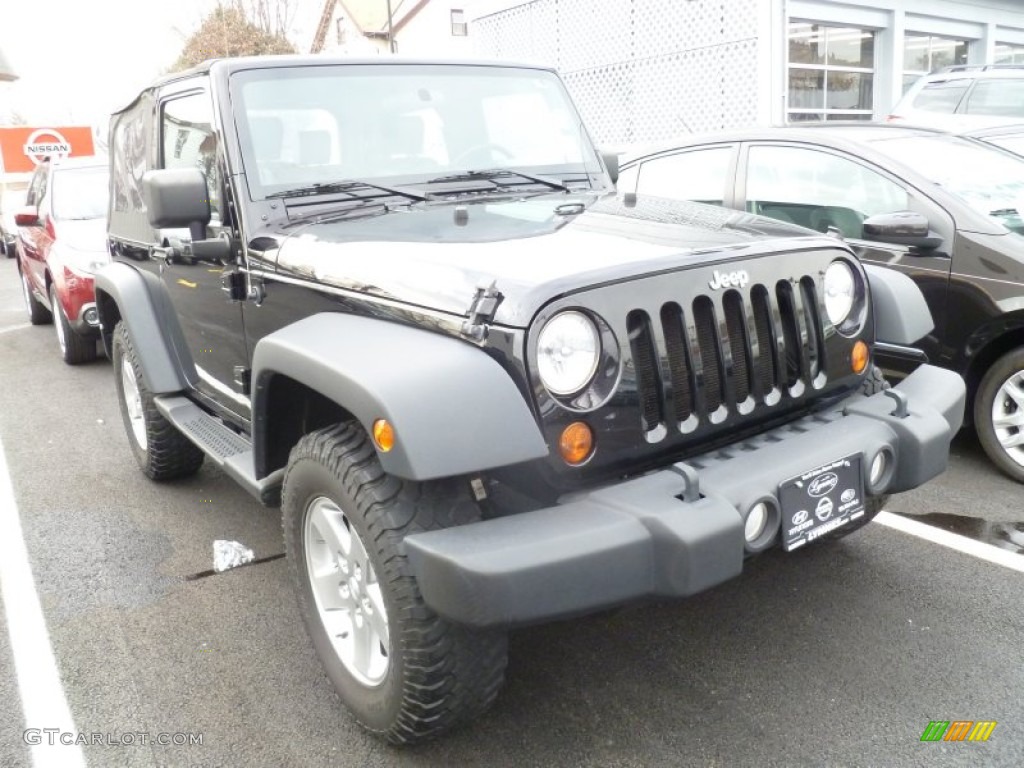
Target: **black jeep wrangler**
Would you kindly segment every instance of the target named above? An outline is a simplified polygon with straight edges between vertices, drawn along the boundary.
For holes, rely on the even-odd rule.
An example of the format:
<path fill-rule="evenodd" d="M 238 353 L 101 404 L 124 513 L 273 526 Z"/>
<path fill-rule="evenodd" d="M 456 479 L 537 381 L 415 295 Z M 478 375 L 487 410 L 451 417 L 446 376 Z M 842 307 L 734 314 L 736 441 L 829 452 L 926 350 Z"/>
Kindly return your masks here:
<path fill-rule="evenodd" d="M 216 61 L 154 84 L 112 118 L 109 244 L 116 261 L 97 276 L 97 302 L 128 437 L 144 473 L 157 481 L 190 475 L 208 458 L 265 504 L 282 506 L 286 548 L 302 614 L 330 680 L 363 726 L 395 743 L 414 743 L 481 712 L 494 698 L 504 677 L 507 627 L 587 613 L 648 596 L 688 596 L 741 574 L 745 558 L 770 548 L 794 549 L 860 528 L 878 512 L 887 494 L 916 487 L 945 470 L 951 437 L 961 425 L 965 388 L 958 375 L 926 365 L 889 390 L 870 360 L 876 338 L 907 345 L 932 326 L 919 290 L 902 274 L 863 268 L 843 242 L 749 215 L 693 204 L 614 196 L 613 181 L 555 71 L 497 63 L 274 57 Z"/>

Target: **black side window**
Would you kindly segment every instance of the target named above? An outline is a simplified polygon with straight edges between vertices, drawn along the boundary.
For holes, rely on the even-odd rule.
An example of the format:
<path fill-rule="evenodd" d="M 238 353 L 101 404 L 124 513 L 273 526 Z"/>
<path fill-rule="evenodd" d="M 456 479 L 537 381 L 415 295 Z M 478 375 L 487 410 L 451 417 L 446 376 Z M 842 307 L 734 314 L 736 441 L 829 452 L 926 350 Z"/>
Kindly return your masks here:
<path fill-rule="evenodd" d="M 968 114 L 980 114 L 1019 118 L 1024 118 L 1024 79 L 993 79 L 978 81 L 967 100 L 964 112 Z"/>
<path fill-rule="evenodd" d="M 221 219 L 220 182 L 216 135 L 213 124 L 213 111 L 211 99 L 208 93 L 202 91 L 165 102 L 161 110 L 162 154 L 162 168 L 194 167 L 199 169 L 206 177 L 212 213 L 215 218 Z"/>
<path fill-rule="evenodd" d="M 25 206 L 39 206 L 45 194 L 46 188 L 46 182 L 48 174 L 48 168 L 45 164 L 37 168 L 31 181 L 26 195 Z"/>
<path fill-rule="evenodd" d="M 970 85 L 968 78 L 926 84 L 913 101 L 913 108 L 922 110 L 946 113 L 953 113 Z"/>
<path fill-rule="evenodd" d="M 724 146 L 688 151 L 661 157 L 645 162 L 640 169 L 636 193 L 647 195 L 719 205 L 723 205 L 723 194 L 729 179 L 730 163 L 733 151 L 731 147 Z"/>

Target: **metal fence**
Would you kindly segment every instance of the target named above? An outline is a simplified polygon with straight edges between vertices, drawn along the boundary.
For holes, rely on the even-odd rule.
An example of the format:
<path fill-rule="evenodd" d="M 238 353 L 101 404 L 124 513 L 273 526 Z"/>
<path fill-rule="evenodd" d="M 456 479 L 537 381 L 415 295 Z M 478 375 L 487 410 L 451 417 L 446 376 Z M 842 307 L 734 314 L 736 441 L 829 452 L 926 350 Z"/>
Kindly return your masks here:
<path fill-rule="evenodd" d="M 757 106 L 757 3 L 765 0 L 536 0 L 478 19 L 472 28 L 477 52 L 482 55 L 542 62 L 559 68 L 596 142 L 608 145 L 655 141 L 682 134 L 745 126 L 755 122 Z"/>

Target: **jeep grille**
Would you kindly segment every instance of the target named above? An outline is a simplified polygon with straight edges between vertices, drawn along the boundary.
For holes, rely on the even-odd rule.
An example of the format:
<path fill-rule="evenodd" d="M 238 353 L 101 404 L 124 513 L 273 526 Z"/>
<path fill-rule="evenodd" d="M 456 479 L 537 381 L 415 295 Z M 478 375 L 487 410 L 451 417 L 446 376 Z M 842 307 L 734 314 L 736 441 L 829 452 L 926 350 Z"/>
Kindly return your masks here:
<path fill-rule="evenodd" d="M 749 413 L 756 401 L 768 404 L 783 391 L 797 398 L 802 392 L 820 388 L 824 366 L 824 331 L 814 277 L 806 276 L 795 283 L 783 280 L 773 286 L 754 284 L 741 290 L 731 289 L 719 296 L 699 295 L 686 305 L 673 301 L 654 307 L 631 310 L 626 320 L 642 426 L 651 439 L 660 439 L 660 428 L 689 431 L 687 425 L 702 422 L 720 423 L 731 413 Z"/>

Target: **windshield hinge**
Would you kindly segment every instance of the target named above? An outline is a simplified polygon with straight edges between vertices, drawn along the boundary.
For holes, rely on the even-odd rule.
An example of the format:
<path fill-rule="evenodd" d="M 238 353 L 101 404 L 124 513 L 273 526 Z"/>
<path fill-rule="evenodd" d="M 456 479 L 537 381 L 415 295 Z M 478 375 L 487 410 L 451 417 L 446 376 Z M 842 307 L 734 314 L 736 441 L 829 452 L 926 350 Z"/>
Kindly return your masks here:
<path fill-rule="evenodd" d="M 461 330 L 465 336 L 478 341 L 483 341 L 487 335 L 487 324 L 493 320 L 497 309 L 504 297 L 496 288 L 496 280 L 488 286 L 478 286 L 468 310 L 468 318 L 463 324 Z"/>

